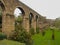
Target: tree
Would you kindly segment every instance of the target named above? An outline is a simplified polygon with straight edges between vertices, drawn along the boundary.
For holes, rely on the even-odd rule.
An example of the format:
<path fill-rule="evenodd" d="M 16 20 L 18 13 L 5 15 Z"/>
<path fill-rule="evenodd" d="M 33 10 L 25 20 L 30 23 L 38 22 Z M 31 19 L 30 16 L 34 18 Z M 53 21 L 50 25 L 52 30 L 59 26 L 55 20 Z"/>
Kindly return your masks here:
<path fill-rule="evenodd" d="M 56 18 L 54 22 L 54 26 L 60 29 L 60 17 Z"/>
<path fill-rule="evenodd" d="M 10 39 L 21 42 L 21 43 L 25 43 L 27 45 L 31 45 L 32 43 L 31 35 L 28 33 L 26 31 L 23 27 L 21 23 L 23 23 L 21 21 L 23 20 L 19 20 L 22 18 L 18 17 L 16 21 L 15 27 L 15 31 L 13 33 L 10 37 Z"/>

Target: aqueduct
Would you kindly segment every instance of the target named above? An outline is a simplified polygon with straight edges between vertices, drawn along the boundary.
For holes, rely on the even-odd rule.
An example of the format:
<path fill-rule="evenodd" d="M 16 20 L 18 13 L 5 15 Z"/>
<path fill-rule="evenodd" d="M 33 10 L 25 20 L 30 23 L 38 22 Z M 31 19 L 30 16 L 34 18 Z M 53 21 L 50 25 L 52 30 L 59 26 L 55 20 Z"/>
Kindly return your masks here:
<path fill-rule="evenodd" d="M 2 10 L 2 32 L 3 32 L 8 35 L 11 33 L 12 30 L 15 30 L 15 17 L 14 17 L 14 11 L 17 8 L 19 8 L 22 12 L 24 18 L 23 18 L 23 25 L 25 25 L 23 26 L 26 29 L 27 32 L 29 32 L 29 29 L 32 26 L 34 29 L 36 33 L 36 27 L 38 20 L 40 17 L 43 17 L 41 15 L 34 11 L 34 10 L 31 9 L 32 9 L 25 5 L 26 5 L 19 1 L 19 0 L 0 0 L 0 6 L 3 10 Z M 31 19 L 31 20 L 30 19 Z M 31 23 L 32 22 L 32 23 Z M 30 24 L 31 24 L 31 25 Z"/>

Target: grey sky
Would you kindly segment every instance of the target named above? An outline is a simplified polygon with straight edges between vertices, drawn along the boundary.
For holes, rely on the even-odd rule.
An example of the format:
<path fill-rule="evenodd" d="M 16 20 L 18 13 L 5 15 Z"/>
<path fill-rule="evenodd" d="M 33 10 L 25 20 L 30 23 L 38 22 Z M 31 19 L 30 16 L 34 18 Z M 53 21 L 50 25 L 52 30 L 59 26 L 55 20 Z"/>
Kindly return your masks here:
<path fill-rule="evenodd" d="M 60 17 L 60 0 L 19 0 L 22 2 L 29 6 L 29 7 L 33 9 L 43 16 L 45 16 L 50 19 L 51 18 L 52 19 L 56 19 L 54 18 Z"/>

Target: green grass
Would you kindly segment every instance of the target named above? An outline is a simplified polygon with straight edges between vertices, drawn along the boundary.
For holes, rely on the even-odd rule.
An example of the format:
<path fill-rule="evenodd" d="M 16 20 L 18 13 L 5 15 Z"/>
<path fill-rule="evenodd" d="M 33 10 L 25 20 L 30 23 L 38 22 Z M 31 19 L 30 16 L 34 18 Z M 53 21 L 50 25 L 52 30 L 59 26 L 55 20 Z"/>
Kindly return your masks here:
<path fill-rule="evenodd" d="M 17 41 L 8 40 L 4 39 L 6 40 L 0 40 L 0 45 L 25 45 L 23 43 L 15 42 Z"/>
<path fill-rule="evenodd" d="M 40 34 L 36 34 L 32 36 L 33 41 L 33 45 L 60 45 L 60 31 L 56 29 L 55 28 L 54 33 L 55 38 L 56 39 L 52 40 L 52 31 L 50 30 L 44 31 L 46 32 L 44 36 L 42 36 L 41 32 Z"/>

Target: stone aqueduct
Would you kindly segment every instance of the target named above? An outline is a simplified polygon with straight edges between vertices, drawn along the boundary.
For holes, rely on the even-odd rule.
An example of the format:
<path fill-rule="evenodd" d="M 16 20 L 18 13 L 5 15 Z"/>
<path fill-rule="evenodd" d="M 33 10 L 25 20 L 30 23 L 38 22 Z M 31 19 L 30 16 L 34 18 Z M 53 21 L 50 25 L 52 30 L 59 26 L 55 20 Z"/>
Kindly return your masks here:
<path fill-rule="evenodd" d="M 32 26 L 35 30 L 36 33 L 36 28 L 37 24 L 36 26 L 37 22 L 36 19 L 37 17 L 39 21 L 40 16 L 41 18 L 42 16 L 27 6 L 18 0 L 0 0 L 0 5 L 3 10 L 2 15 L 2 32 L 3 32 L 8 35 L 10 34 L 12 30 L 15 30 L 15 23 L 14 10 L 17 8 L 19 8 L 22 12 L 24 18 L 23 19 L 23 26 L 27 31 L 28 33 L 29 31 L 29 16 L 31 13 L 32 19 L 32 25 L 31 23 Z"/>

